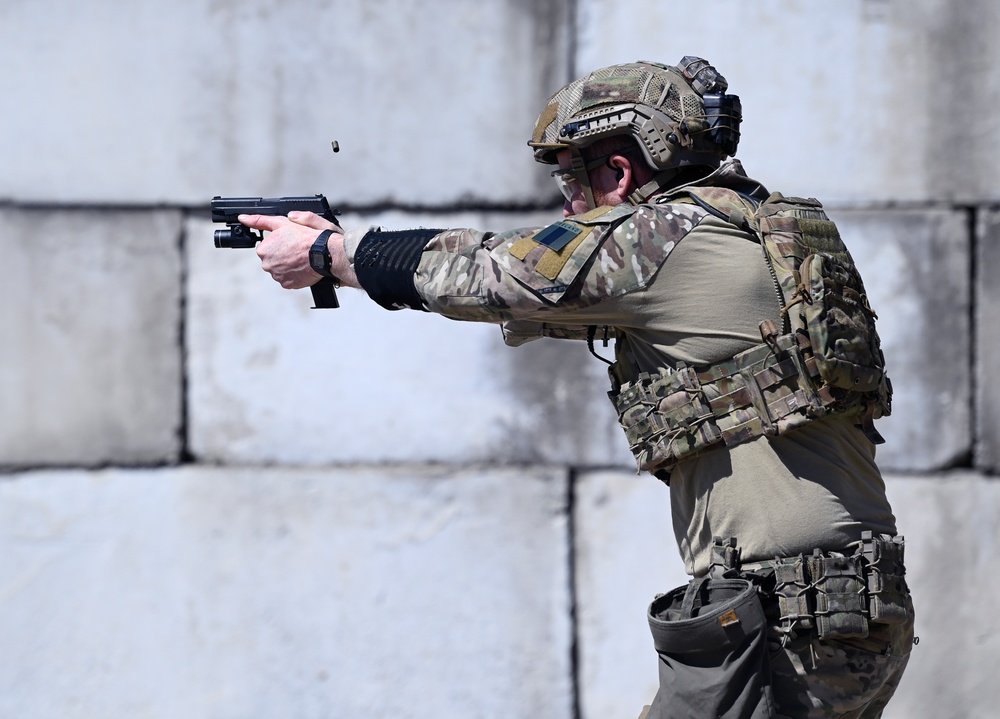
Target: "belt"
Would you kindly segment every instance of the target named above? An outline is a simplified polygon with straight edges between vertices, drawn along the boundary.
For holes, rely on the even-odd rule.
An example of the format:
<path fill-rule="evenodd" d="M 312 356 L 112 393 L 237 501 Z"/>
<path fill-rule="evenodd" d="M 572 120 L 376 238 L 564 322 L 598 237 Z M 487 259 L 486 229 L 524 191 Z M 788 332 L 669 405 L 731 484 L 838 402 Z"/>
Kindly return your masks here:
<path fill-rule="evenodd" d="M 715 542 L 712 573 L 731 577 L 733 572 L 756 582 L 762 596 L 777 598 L 780 629 L 790 637 L 816 632 L 821 640 L 869 636 L 869 623 L 894 624 L 906 621 L 908 615 L 903 538 L 886 535 L 874 536 L 872 532 L 864 531 L 860 547 L 852 554 L 815 549 L 812 553 L 741 564 L 735 538 Z"/>

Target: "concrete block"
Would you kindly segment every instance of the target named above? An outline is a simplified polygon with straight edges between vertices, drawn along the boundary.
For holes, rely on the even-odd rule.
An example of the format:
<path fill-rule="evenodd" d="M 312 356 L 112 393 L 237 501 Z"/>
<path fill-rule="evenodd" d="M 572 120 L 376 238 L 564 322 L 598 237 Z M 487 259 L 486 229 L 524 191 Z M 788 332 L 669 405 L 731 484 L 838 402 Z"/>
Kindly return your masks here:
<path fill-rule="evenodd" d="M 631 458 L 607 397 L 605 366 L 590 355 L 585 344 L 544 340 L 514 349 L 505 346 L 497 325 L 450 322 L 441 317 L 413 311 L 387 312 L 356 290 L 340 290 L 341 310 L 312 310 L 309 291 L 285 292 L 261 270 L 257 256 L 250 250 L 215 250 L 210 224 L 193 220 L 189 226 L 188 312 L 187 335 L 190 445 L 195 456 L 205 461 L 235 463 L 447 462 L 550 463 L 581 465 L 630 464 Z M 375 217 L 344 216 L 346 227 L 375 223 L 388 228 L 420 226 L 502 228 L 545 224 L 553 214 L 412 216 L 389 213 Z"/>
<path fill-rule="evenodd" d="M 0 139 L 0 154 L 8 171 L 0 175 L 0 198 L 52 202 L 205 202 L 214 195 L 290 195 L 324 192 L 342 203 L 448 204 L 472 200 L 497 203 L 536 202 L 539 187 L 556 196 L 525 145 L 547 95 L 565 80 L 571 24 L 569 4 L 555 0 L 532 2 L 441 0 L 430 7 L 420 0 L 385 3 L 252 0 L 238 3 L 197 0 L 132 3 L 98 0 L 84 4 L 53 0 L 40 3 L 4 3 L 0 10 L 0 65 L 32 69 L 0 76 L 0 91 L 12 109 Z M 329 144 L 336 138 L 344 150 L 334 157 Z"/>
<path fill-rule="evenodd" d="M 916 633 L 920 639 L 898 692 L 886 711 L 886 719 L 991 718 L 1000 699 L 992 665 L 1000 649 L 1000 622 L 991 605 L 1000 588 L 1000 484 L 977 474 L 961 473 L 920 477 L 888 476 L 885 483 L 901 532 L 906 538 L 907 575 L 917 611 Z M 633 716 L 652 699 L 657 687 L 656 660 L 644 615 L 652 597 L 687 581 L 675 550 L 667 491 L 653 479 L 637 479 L 624 473 L 583 473 L 576 482 L 575 530 L 578 643 L 582 717 Z"/>
<path fill-rule="evenodd" d="M 173 462 L 177 459 L 181 448 L 182 390 L 180 331 L 181 288 L 180 213 L 169 211 L 61 211 L 0 209 L 0 250 L 4 258 L 4 280 L 0 285 L 0 321 L 5 339 L 0 346 L 0 466 L 138 464 Z"/>
<path fill-rule="evenodd" d="M 640 7 L 607 0 L 580 0 L 575 68 L 578 75 L 606 65 L 645 59 L 677 64 L 685 54 L 706 57 L 729 79 L 730 91 L 741 96 L 744 114 L 740 152 L 751 174 L 770 188 L 791 195 L 815 196 L 829 203 L 863 203 L 893 201 L 996 201 L 1000 196 L 1000 134 L 994 109 L 1000 99 L 1000 49 L 994 40 L 1000 29 L 1000 6 L 992 0 L 970 0 L 959 14 L 948 0 L 917 0 L 905 3 L 886 0 L 849 0 L 837 3 L 791 4 L 777 0 L 749 3 L 738 0 L 714 1 L 707 23 L 693 19 L 677 32 L 664 32 L 679 25 L 673 3 L 647 3 Z"/>
<path fill-rule="evenodd" d="M 580 473 L 575 484 L 575 529 L 578 665 L 582 719 L 637 716 L 643 706 L 651 701 L 658 687 L 658 662 L 646 618 L 647 607 L 655 595 L 685 584 L 689 579 L 680 560 L 672 528 L 668 489 L 656 479 L 627 472 L 604 471 Z"/>
<path fill-rule="evenodd" d="M 7 717 L 245 717 L 402 717 L 408 719 L 468 716 L 572 718 L 566 475 L 555 470 L 353 470 L 341 472 L 190 469 L 38 473 L 9 476 L 0 487 L 0 715 Z"/>
<path fill-rule="evenodd" d="M 881 468 L 902 471 L 931 471 L 968 462 L 972 446 L 972 422 L 970 240 L 966 213 L 947 210 L 886 210 L 882 211 L 838 211 L 830 212 L 860 269 L 873 306 L 879 317 L 878 328 L 894 392 L 892 415 L 877 422 L 877 428 L 887 441 L 877 449 Z"/>
<path fill-rule="evenodd" d="M 1000 214 L 995 210 L 985 210 L 979 217 L 977 235 L 975 275 L 976 341 L 976 466 L 995 473 L 1000 469 L 1000 392 L 996 377 L 997 370 L 1000 366 L 1000 261 Z"/>
<path fill-rule="evenodd" d="M 1000 654 L 1000 619 L 995 610 L 995 598 L 1000 592 L 1000 482 L 966 472 L 925 477 L 889 477 L 887 484 L 901 533 L 906 537 L 907 578 L 915 601 L 917 646 L 913 647 L 910 662 L 899 689 L 884 715 L 885 719 L 987 719 L 995 716 L 1000 699 L 1000 686 L 996 681 L 995 660 Z"/>
<path fill-rule="evenodd" d="M 252 251 L 215 250 L 207 223 L 191 223 L 188 337 L 191 447 L 195 455 L 208 461 L 317 463 L 366 461 L 531 462 L 631 466 L 632 459 L 605 395 L 607 382 L 603 365 L 590 356 L 583 344 L 543 341 L 512 350 L 503 346 L 497 327 L 450 323 L 418 312 L 387 313 L 353 290 L 341 291 L 343 309 L 329 312 L 309 311 L 309 292 L 285 293 L 265 275 Z M 880 319 L 879 328 L 895 390 L 893 415 L 878 424 L 888 443 L 879 448 L 879 462 L 887 469 L 930 471 L 965 461 L 971 450 L 971 421 L 969 239 L 965 212 L 942 210 L 833 211 L 859 266 Z M 487 215 L 411 216 L 390 212 L 377 217 L 345 216 L 345 225 L 514 227 L 550 222 L 552 213 Z M 321 400 L 331 409 L 316 432 L 316 408 Z"/>

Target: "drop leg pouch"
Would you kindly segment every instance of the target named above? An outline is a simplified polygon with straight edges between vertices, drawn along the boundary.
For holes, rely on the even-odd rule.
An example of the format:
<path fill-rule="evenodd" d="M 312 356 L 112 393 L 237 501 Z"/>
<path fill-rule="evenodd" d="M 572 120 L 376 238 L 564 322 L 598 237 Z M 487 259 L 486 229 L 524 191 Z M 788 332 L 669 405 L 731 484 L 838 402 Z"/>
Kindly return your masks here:
<path fill-rule="evenodd" d="M 704 576 L 655 599 L 649 607 L 648 619 L 659 660 L 660 687 L 650 707 L 647 719 L 697 719 L 701 717 L 724 719 L 774 719 L 767 641 L 767 625 L 756 588 L 746 579 L 711 579 Z"/>

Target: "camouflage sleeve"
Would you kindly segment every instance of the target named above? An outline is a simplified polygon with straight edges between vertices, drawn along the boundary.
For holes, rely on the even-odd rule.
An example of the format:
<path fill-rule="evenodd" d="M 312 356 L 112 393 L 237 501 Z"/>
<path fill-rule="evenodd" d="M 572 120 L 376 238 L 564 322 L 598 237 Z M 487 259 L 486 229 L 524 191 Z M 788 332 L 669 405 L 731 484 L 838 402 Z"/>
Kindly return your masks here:
<path fill-rule="evenodd" d="M 467 229 L 447 230 L 436 235 L 425 245 L 414 278 L 414 287 L 428 310 L 459 320 L 501 323 L 522 320 L 580 327 L 596 323 L 615 324 L 614 299 L 647 287 L 678 240 L 692 230 L 707 213 L 695 205 L 606 206 L 541 228 L 529 228 L 494 234 Z"/>

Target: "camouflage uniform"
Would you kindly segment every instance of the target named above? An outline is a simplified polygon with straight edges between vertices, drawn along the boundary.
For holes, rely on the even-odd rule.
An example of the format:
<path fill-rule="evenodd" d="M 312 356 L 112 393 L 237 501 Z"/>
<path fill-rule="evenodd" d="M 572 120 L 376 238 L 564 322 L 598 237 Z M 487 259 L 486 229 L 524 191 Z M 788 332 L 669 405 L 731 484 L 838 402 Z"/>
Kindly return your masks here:
<path fill-rule="evenodd" d="M 774 700 L 779 716 L 814 719 L 875 719 L 879 717 L 898 686 L 909 658 L 909 651 L 914 639 L 911 607 L 909 622 L 894 625 L 872 624 L 868 637 L 825 641 L 805 637 L 790 641 L 782 649 L 780 639 L 772 639 L 770 663 Z"/>
<path fill-rule="evenodd" d="M 541 336 L 583 340 L 609 332 L 617 338 L 617 356 L 632 374 L 713 365 L 761 343 L 758 321 L 783 319 L 757 237 L 717 218 L 704 206 L 659 196 L 641 204 L 599 208 L 543 228 L 527 228 L 498 233 L 462 229 L 388 233 L 373 231 L 346 246 L 364 289 L 384 307 L 428 310 L 454 319 L 502 324 L 506 343 L 516 345 Z M 751 437 L 737 446 L 714 448 L 675 463 L 669 479 L 675 533 L 687 568 L 694 577 L 709 574 L 716 537 L 738 537 L 745 566 L 819 551 L 850 555 L 865 530 L 891 538 L 897 530 L 874 459 L 874 448 L 850 416 L 836 415 L 811 422 L 784 435 Z M 770 588 L 762 592 L 769 626 L 771 693 L 778 717 L 877 717 L 893 692 L 908 659 L 914 615 L 906 591 L 906 611 L 887 624 L 871 622 L 867 636 L 819 640 L 814 631 L 793 631 L 781 622 L 788 608 L 775 597 L 772 575 Z M 727 188 L 760 202 L 769 194 L 746 175 L 740 163 L 731 159 L 694 186 Z"/>

